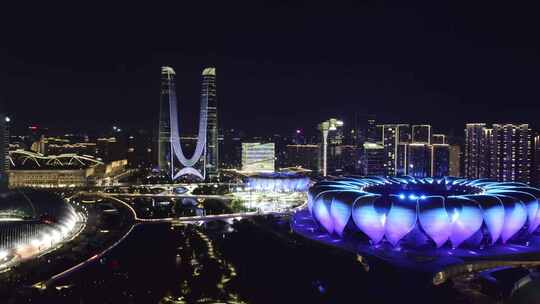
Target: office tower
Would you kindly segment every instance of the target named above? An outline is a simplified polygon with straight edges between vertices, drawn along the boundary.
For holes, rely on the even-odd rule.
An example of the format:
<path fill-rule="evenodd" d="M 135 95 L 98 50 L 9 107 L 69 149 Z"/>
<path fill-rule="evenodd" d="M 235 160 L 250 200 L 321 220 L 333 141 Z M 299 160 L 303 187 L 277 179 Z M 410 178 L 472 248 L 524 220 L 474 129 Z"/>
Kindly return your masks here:
<path fill-rule="evenodd" d="M 221 157 L 223 166 L 229 168 L 240 169 L 241 167 L 242 144 L 245 134 L 237 129 L 225 129 L 224 132 L 222 153 Z"/>
<path fill-rule="evenodd" d="M 367 120 L 366 139 L 366 141 L 371 142 L 376 142 L 378 137 L 377 138 L 376 125 L 376 121 L 375 116 L 370 116 Z"/>
<path fill-rule="evenodd" d="M 407 175 L 408 153 L 409 147 L 409 143 L 405 142 L 400 142 L 402 143 L 398 143 L 395 156 L 396 158 L 396 166 L 395 175 L 398 176 L 402 176 Z"/>
<path fill-rule="evenodd" d="M 490 177 L 495 178 L 500 181 L 518 181 L 526 183 L 530 183 L 531 159 L 531 131 L 528 124 L 493 124 L 491 141 Z"/>
<path fill-rule="evenodd" d="M 464 162 L 464 177 L 469 178 L 485 178 L 489 177 L 489 169 L 490 145 L 489 145 L 491 130 L 486 128 L 486 124 L 482 123 L 468 123 L 466 126 L 465 133 Z"/>
<path fill-rule="evenodd" d="M 382 145 L 383 143 L 383 133 L 384 125 L 376 125 L 374 128 L 374 137 L 372 142 L 374 142 Z"/>
<path fill-rule="evenodd" d="M 400 174 L 400 164 L 401 156 L 397 155 L 405 150 L 399 148 L 400 144 L 405 144 L 408 142 L 409 134 L 409 124 L 389 124 L 381 126 L 382 134 L 382 145 L 384 146 L 386 159 L 385 164 L 386 171 L 386 175 L 390 176 L 394 176 Z"/>
<path fill-rule="evenodd" d="M 201 94 L 199 118 L 199 125 L 196 146 L 192 155 L 190 158 L 186 157 L 182 148 L 180 135 L 178 109 L 175 86 L 175 71 L 170 67 L 162 67 L 161 72 L 161 87 L 160 116 L 158 140 L 158 164 L 161 171 L 168 174 L 173 181 L 185 175 L 190 175 L 202 180 L 206 177 L 206 168 L 204 164 L 206 159 L 207 123 L 208 102 L 211 97 L 208 89 L 201 90 L 206 94 Z M 215 76 L 215 70 L 205 70 L 207 75 L 203 76 Z M 215 147 L 217 152 L 217 144 Z"/>
<path fill-rule="evenodd" d="M 8 160 L 9 138 L 9 131 L 8 127 L 9 123 L 9 118 L 0 112 L 0 191 L 7 188 L 9 183 L 8 176 L 9 164 Z"/>
<path fill-rule="evenodd" d="M 422 125 L 413 125 L 412 128 L 412 142 L 415 143 L 419 143 L 430 144 L 431 142 L 431 125 L 424 124 Z"/>
<path fill-rule="evenodd" d="M 320 155 L 319 150 L 320 149 L 319 145 L 301 144 L 293 144 L 291 145 L 287 145 L 286 148 L 285 158 L 283 162 L 286 167 L 301 167 L 305 169 L 311 170 L 315 172 L 318 170 L 319 156 Z"/>
<path fill-rule="evenodd" d="M 431 140 L 431 144 L 447 144 L 446 139 L 446 135 L 442 134 L 433 134 Z"/>
<path fill-rule="evenodd" d="M 386 159 L 385 150 L 384 146 L 376 143 L 367 142 L 363 144 L 363 151 L 361 160 L 362 170 L 362 175 L 378 176 L 382 176 L 386 175 L 386 167 L 385 169 Z"/>
<path fill-rule="evenodd" d="M 426 177 L 431 175 L 431 162 L 432 150 L 430 145 L 422 143 L 411 143 L 408 147 L 408 153 L 407 158 L 408 162 L 407 171 L 407 175 L 419 178 Z"/>
<path fill-rule="evenodd" d="M 461 147 L 458 145 L 450 145 L 450 152 L 449 160 L 450 158 L 449 171 L 449 176 L 458 177 L 462 176 L 461 175 Z"/>
<path fill-rule="evenodd" d="M 385 175 L 391 176 L 395 175 L 396 161 L 396 152 L 398 141 L 399 136 L 398 132 L 398 128 L 394 125 L 381 125 L 382 135 L 382 144 L 385 150 L 385 166 L 386 170 Z"/>
<path fill-rule="evenodd" d="M 242 143 L 242 171 L 255 172 L 274 172 L 275 168 L 275 147 L 274 143 L 263 143 L 255 142 L 253 143 Z"/>
<path fill-rule="evenodd" d="M 127 143 L 127 152 L 128 168 L 149 168 L 152 163 L 153 148 L 152 144 L 151 135 L 148 131 L 144 129 L 140 129 L 133 132 L 128 136 Z"/>
<path fill-rule="evenodd" d="M 366 142 L 375 142 L 376 140 L 375 119 L 374 115 L 356 113 L 354 120 L 354 125 L 351 131 L 352 139 L 351 144 L 360 147 Z"/>
<path fill-rule="evenodd" d="M 447 144 L 431 144 L 431 170 L 430 177 L 443 177 L 449 175 L 450 167 L 450 146 Z"/>
<path fill-rule="evenodd" d="M 216 91 L 216 69 L 213 67 L 208 67 L 203 70 L 202 75 L 202 83 L 201 98 L 207 98 L 207 128 L 206 165 L 206 174 L 210 179 L 217 177 L 219 168 L 219 144 L 218 139 L 219 135 L 218 116 L 218 105 Z"/>
<path fill-rule="evenodd" d="M 109 162 L 117 160 L 126 159 L 129 148 L 126 151 L 126 143 L 119 137 L 98 138 L 96 144 L 96 156 L 100 158 L 105 162 Z"/>
<path fill-rule="evenodd" d="M 397 126 L 399 131 L 398 144 L 406 144 L 410 143 L 411 139 L 411 130 L 409 125 L 407 124 L 398 124 Z"/>
<path fill-rule="evenodd" d="M 168 174 L 171 170 L 171 144 L 170 137 L 171 139 L 170 126 L 170 106 L 171 98 L 175 97 L 175 73 L 173 69 L 165 66 L 161 68 L 161 81 L 160 104 L 158 135 L 158 167 L 161 172 Z"/>
<path fill-rule="evenodd" d="M 532 157 L 531 178 L 531 184 L 535 186 L 536 186 L 540 185 L 540 135 L 536 135 L 533 140 L 532 147 Z"/>

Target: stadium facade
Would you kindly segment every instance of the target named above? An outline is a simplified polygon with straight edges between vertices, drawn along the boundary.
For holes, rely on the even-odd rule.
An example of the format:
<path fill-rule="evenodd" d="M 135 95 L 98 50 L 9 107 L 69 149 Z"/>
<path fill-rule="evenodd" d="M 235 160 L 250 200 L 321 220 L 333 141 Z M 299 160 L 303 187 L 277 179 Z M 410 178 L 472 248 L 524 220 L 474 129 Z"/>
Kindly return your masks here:
<path fill-rule="evenodd" d="M 382 243 L 388 244 L 393 247 L 420 248 L 439 248 L 444 246 L 454 249 L 460 247 L 480 249 L 509 243 L 526 244 L 536 231 L 540 223 L 539 201 L 540 190 L 519 182 L 497 182 L 485 179 L 475 180 L 448 178 L 415 178 L 406 176 L 386 178 L 378 177 L 354 178 L 340 178 L 322 181 L 311 187 L 308 193 L 308 206 L 309 214 L 322 230 L 331 235 L 344 239 L 351 238 L 360 239 L 365 238 L 368 244 L 375 245 Z"/>
<path fill-rule="evenodd" d="M 291 173 L 268 173 L 266 174 L 262 173 L 250 176 L 249 176 L 246 184 L 248 189 L 251 190 L 265 192 L 306 192 L 310 185 L 310 178 L 301 174 Z"/>
<path fill-rule="evenodd" d="M 67 240 L 77 229 L 77 223 L 84 221 L 86 217 L 79 213 L 69 204 L 55 195 L 47 192 L 35 191 L 8 191 L 0 195 L 0 270 L 10 261 L 29 258 L 51 248 L 57 244 Z"/>

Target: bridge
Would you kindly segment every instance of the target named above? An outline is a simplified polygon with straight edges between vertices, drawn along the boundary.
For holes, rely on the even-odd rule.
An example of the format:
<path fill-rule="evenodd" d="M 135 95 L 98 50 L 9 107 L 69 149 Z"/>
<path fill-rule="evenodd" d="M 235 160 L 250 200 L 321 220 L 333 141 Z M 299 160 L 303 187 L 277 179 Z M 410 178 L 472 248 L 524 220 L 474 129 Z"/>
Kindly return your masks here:
<path fill-rule="evenodd" d="M 130 205 L 117 197 L 123 195 L 116 195 L 108 193 L 98 192 L 80 192 L 71 197 L 71 198 L 82 195 L 94 195 L 102 198 L 114 200 L 127 208 L 133 216 L 136 223 L 170 223 L 174 225 L 205 222 L 219 220 L 236 219 L 240 219 L 263 215 L 287 216 L 304 207 L 305 203 L 300 206 L 284 211 L 270 211 L 264 212 L 259 210 L 255 211 L 213 215 L 195 216 L 181 217 L 173 217 L 153 219 L 143 218 L 138 217 L 136 210 Z M 177 195 L 176 197 L 182 197 L 182 195 Z M 202 196 L 190 196 L 192 197 L 200 197 Z M 158 197 L 162 197 L 162 195 L 158 195 Z M 157 196 L 155 195 L 147 195 L 150 196 Z M 189 196 L 183 196 L 186 197 L 191 197 Z"/>
<path fill-rule="evenodd" d="M 108 193 L 99 191 L 99 192 L 89 193 L 96 195 L 106 195 L 110 197 L 128 197 L 132 198 L 143 197 L 151 197 L 174 198 L 190 198 L 219 199 L 230 199 L 230 197 L 223 195 L 200 195 L 186 194 L 160 193 L 156 194 L 126 193 Z"/>

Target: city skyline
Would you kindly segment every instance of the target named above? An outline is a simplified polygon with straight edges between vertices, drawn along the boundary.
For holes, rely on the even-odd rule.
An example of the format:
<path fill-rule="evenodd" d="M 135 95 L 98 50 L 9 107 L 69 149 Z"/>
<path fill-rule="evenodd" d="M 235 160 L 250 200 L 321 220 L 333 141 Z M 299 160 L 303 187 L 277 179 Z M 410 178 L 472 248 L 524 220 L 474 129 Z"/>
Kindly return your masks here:
<path fill-rule="evenodd" d="M 540 302 L 540 104 L 540 40 L 536 39 L 540 25 L 536 7 L 520 3 L 429 1 L 422 3 L 370 0 L 344 4 L 255 0 L 247 2 L 108 3 L 105 8 L 93 3 L 19 5 L 16 1 L 2 6 L 0 54 L 0 303 L 398 303 L 523 303 Z"/>

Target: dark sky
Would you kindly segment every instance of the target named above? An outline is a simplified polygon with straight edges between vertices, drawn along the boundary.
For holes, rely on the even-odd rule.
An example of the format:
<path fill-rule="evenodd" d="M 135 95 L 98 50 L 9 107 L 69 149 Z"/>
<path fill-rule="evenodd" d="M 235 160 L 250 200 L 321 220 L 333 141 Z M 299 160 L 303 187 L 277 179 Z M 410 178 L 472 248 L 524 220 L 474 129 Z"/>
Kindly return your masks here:
<path fill-rule="evenodd" d="M 232 6 L 232 1 L 190 1 L 201 5 L 171 6 L 172 2 L 141 6 L 133 4 L 106 6 L 41 6 L 0 7 L 0 98 L 18 124 L 34 123 L 65 128 L 106 126 L 111 124 L 152 126 L 157 123 L 160 65 L 171 65 L 178 73 L 177 87 L 184 118 L 182 129 L 194 129 L 198 112 L 201 69 L 206 65 L 217 65 L 221 125 L 225 127 L 241 128 L 255 132 L 288 132 L 296 128 L 313 129 L 321 119 L 355 112 L 375 114 L 385 122 L 431 122 L 439 131 L 460 130 L 465 122 L 527 122 L 538 128 L 540 68 L 540 21 L 536 7 L 527 7 L 517 2 L 471 1 L 427 1 L 405 6 L 410 1 L 370 1 L 336 7 L 311 5 L 310 1 L 292 6 L 282 2 L 254 1 Z"/>

